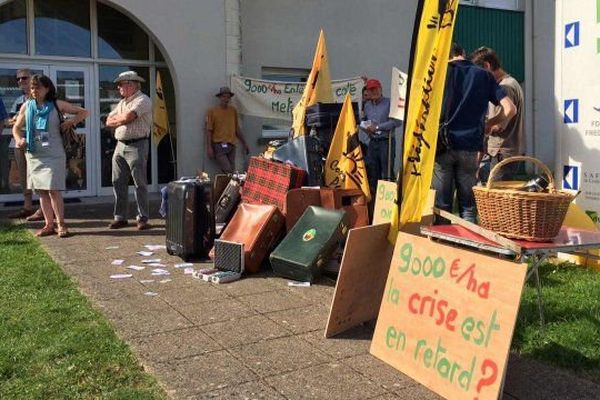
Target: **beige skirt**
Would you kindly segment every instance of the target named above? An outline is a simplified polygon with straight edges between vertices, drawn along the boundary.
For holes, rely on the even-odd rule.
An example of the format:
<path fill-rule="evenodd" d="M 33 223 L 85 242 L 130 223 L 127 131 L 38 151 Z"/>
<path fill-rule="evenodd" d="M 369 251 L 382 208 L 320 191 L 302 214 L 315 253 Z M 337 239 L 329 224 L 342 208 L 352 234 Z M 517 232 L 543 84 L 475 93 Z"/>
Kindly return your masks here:
<path fill-rule="evenodd" d="M 33 153 L 26 152 L 27 166 L 27 185 L 28 189 L 37 190 L 57 190 L 64 191 L 66 186 L 66 158 L 60 134 L 52 132 L 49 137 L 49 146 L 43 148 L 40 142 L 37 142 Z"/>

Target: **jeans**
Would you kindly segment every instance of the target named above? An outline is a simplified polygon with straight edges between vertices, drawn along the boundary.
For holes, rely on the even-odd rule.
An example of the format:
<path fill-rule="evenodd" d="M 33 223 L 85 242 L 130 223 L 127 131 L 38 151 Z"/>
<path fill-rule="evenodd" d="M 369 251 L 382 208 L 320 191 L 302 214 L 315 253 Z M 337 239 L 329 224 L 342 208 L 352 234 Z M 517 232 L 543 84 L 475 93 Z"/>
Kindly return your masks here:
<path fill-rule="evenodd" d="M 432 186 L 436 191 L 435 206 L 448 212 L 452 212 L 454 193 L 456 189 L 458 201 L 460 217 L 470 222 L 475 222 L 476 208 L 472 187 L 476 185 L 477 181 L 476 173 L 478 169 L 477 156 L 477 152 L 472 151 L 452 150 L 449 150 L 436 156 L 432 182 Z M 443 218 L 436 218 L 436 223 L 444 224 L 450 222 Z"/>
<path fill-rule="evenodd" d="M 135 197 L 137 205 L 137 221 L 147 221 L 149 214 L 149 207 L 147 187 L 147 167 L 149 144 L 149 140 L 146 139 L 126 145 L 119 141 L 115 148 L 112 160 L 112 177 L 113 189 L 115 197 L 114 220 L 127 220 L 128 214 L 128 186 L 130 177 L 132 177 L 135 188 Z"/>
<path fill-rule="evenodd" d="M 492 157 L 489 153 L 486 153 L 481 160 L 479 168 L 479 179 L 485 186 L 489 177 L 492 168 L 504 159 L 513 156 L 499 153 Z M 519 164 L 517 161 L 504 166 L 498 171 L 496 173 L 494 177 L 494 181 L 500 181 L 513 180 L 518 170 Z"/>
<path fill-rule="evenodd" d="M 372 193 L 376 193 L 377 181 L 381 179 L 392 180 L 393 178 L 393 169 L 395 158 L 395 150 L 396 146 L 394 137 L 392 137 L 390 160 L 390 174 L 388 174 L 388 149 L 389 145 L 388 138 L 383 138 L 371 139 L 367 149 L 366 166 L 369 184 Z"/>

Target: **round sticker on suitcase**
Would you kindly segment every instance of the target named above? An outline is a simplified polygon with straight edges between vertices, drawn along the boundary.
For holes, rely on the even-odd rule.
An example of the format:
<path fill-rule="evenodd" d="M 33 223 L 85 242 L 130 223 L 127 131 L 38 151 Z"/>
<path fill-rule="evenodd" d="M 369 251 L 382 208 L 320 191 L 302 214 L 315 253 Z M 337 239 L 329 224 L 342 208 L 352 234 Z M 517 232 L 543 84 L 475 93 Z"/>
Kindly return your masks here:
<path fill-rule="evenodd" d="M 312 228 L 305 232 L 302 238 L 305 242 L 312 240 L 316 235 L 316 229 Z"/>

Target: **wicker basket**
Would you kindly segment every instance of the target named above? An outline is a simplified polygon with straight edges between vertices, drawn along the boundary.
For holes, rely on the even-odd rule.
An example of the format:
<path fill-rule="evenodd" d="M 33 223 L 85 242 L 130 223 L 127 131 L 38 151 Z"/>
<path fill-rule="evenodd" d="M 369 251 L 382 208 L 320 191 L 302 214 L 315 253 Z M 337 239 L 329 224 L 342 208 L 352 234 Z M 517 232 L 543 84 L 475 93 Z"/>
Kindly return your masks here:
<path fill-rule="evenodd" d="M 565 218 L 569 205 L 576 195 L 556 190 L 553 176 L 550 170 L 540 161 L 534 158 L 523 156 L 518 156 L 506 159 L 495 165 L 490 174 L 486 187 L 473 187 L 474 194 L 479 215 L 481 226 L 506 237 L 531 241 L 551 241 L 558 233 Z M 539 166 L 549 179 L 548 192 L 527 192 L 513 189 L 499 188 L 491 188 L 495 176 L 502 167 L 510 163 L 528 160 Z"/>

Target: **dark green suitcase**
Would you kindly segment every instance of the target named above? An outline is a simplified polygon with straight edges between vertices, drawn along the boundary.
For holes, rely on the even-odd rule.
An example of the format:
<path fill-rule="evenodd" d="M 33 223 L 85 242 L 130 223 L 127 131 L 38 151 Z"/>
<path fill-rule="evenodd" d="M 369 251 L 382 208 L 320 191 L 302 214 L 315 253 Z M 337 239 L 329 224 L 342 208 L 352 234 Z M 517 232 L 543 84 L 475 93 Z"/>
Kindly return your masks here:
<path fill-rule="evenodd" d="M 348 226 L 344 210 L 332 210 L 314 206 L 309 206 L 276 249 L 271 253 L 270 258 L 271 265 L 276 275 L 299 281 L 311 282 L 318 278 L 339 244 L 343 242 L 348 232 Z"/>

